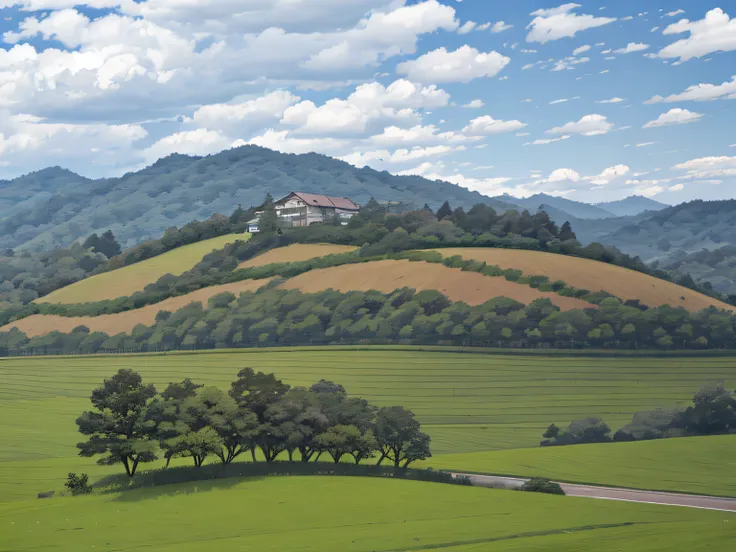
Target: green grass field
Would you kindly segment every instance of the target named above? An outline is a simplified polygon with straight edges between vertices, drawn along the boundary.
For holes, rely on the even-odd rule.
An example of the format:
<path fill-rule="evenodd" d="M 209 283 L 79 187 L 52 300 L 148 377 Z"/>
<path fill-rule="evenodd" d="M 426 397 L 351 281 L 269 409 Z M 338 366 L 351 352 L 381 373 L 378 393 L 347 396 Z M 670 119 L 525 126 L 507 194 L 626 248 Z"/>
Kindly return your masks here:
<path fill-rule="evenodd" d="M 573 550 L 620 551 L 675 551 L 726 550 L 736 536 L 736 515 L 729 513 L 572 498 L 407 481 L 328 477 L 274 477 L 262 479 L 228 479 L 205 483 L 179 485 L 107 495 L 0 504 L 0 551 L 63 550 L 105 550 L 208 551 L 219 549 L 246 551 L 324 551 L 391 552 L 447 549 L 467 551 L 569 551 Z"/>
<path fill-rule="evenodd" d="M 521 449 L 474 453 L 437 455 L 423 465 L 460 471 L 546 477 L 566 481 L 646 489 L 717 495 L 736 497 L 736 435 L 661 440 L 641 442 Z"/>
<path fill-rule="evenodd" d="M 247 240 L 251 235 L 246 233 L 225 235 L 180 247 L 153 258 L 106 273 L 99 274 L 58 290 L 39 299 L 38 302 L 61 304 L 92 302 L 126 296 L 141 290 L 147 285 L 155 282 L 162 276 L 168 273 L 176 275 L 180 275 L 193 267 L 207 254 L 237 240 Z"/>
<path fill-rule="evenodd" d="M 76 457 L 75 443 L 80 440 L 74 420 L 87 407 L 90 391 L 121 367 L 133 367 L 160 388 L 168 382 L 190 377 L 203 384 L 228 386 L 239 369 L 247 366 L 275 373 L 293 385 L 308 385 L 324 377 L 344 384 L 350 393 L 365 397 L 378 405 L 403 405 L 413 410 L 433 438 L 432 451 L 445 467 L 487 472 L 525 473 L 538 454 L 569 454 L 581 448 L 542 450 L 537 447 L 542 432 L 551 421 L 561 425 L 588 415 L 600 415 L 614 428 L 628 422 L 634 411 L 686 403 L 706 380 L 723 379 L 730 385 L 736 384 L 736 358 L 608 358 L 445 353 L 396 350 L 311 350 L 305 349 L 186 354 L 7 359 L 0 362 L 0 503 L 34 497 L 37 493 L 60 488 L 68 471 L 87 472 L 94 479 L 117 469 L 97 466 L 93 460 Z M 559 461 L 561 479 L 588 481 L 594 471 L 617 473 L 606 459 L 607 448 L 593 466 L 581 468 L 579 477 L 567 474 L 579 472 L 571 467 L 561 474 L 565 460 Z M 529 451 L 510 451 L 505 470 L 471 453 L 530 447 Z M 672 479 L 672 488 L 682 488 L 694 479 L 685 471 Z M 515 453 L 530 455 L 531 460 L 514 460 Z M 709 492 L 723 494 L 722 485 L 716 485 Z M 707 475 L 697 484 L 710 485 Z M 608 479 L 613 485 L 623 474 Z"/>

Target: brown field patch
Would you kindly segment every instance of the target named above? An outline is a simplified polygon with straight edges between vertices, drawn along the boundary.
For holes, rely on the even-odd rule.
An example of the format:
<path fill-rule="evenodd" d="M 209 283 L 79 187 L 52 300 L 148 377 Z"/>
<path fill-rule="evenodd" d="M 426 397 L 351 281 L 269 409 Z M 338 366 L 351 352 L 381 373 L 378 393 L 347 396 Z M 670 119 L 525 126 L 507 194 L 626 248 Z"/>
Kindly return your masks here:
<path fill-rule="evenodd" d="M 592 291 L 605 291 L 625 300 L 639 300 L 643 304 L 654 307 L 667 304 L 674 307 L 680 306 L 694 312 L 711 306 L 736 312 L 736 307 L 700 293 L 661 279 L 615 265 L 592 260 L 544 252 L 493 248 L 449 248 L 436 250 L 446 257 L 457 255 L 465 259 L 473 259 L 506 269 L 519 269 L 527 276 L 537 275 L 549 277 L 552 281 L 561 280 L 571 286 Z"/>
<path fill-rule="evenodd" d="M 220 293 L 227 292 L 233 292 L 236 296 L 243 292 L 255 291 L 270 281 L 270 279 L 247 280 L 216 286 L 201 289 L 188 294 L 167 299 L 158 303 L 133 310 L 120 313 L 95 316 L 67 317 L 56 315 L 33 315 L 11 323 L 1 328 L 0 331 L 7 331 L 15 327 L 30 337 L 48 334 L 53 331 L 68 333 L 77 327 L 82 325 L 86 326 L 93 332 L 99 331 L 112 335 L 120 333 L 130 333 L 136 325 L 141 324 L 149 326 L 155 323 L 155 317 L 160 310 L 175 311 L 191 303 L 200 302 L 207 308 L 207 301 L 212 297 Z"/>
<path fill-rule="evenodd" d="M 461 301 L 471 305 L 478 305 L 496 297 L 507 297 L 526 304 L 540 298 L 548 298 L 563 310 L 570 310 L 594 307 L 589 303 L 578 299 L 565 297 L 549 292 L 542 292 L 529 286 L 508 281 L 502 277 L 490 277 L 474 272 L 464 272 L 459 269 L 449 268 L 440 264 L 399 260 L 382 260 L 313 270 L 290 279 L 279 286 L 284 289 L 298 289 L 304 292 L 311 293 L 332 289 L 343 292 L 377 290 L 383 292 L 390 292 L 403 287 L 413 288 L 418 291 L 432 289 L 440 291 L 453 301 Z"/>
<path fill-rule="evenodd" d="M 293 244 L 288 246 L 273 249 L 246 261 L 238 265 L 238 268 L 244 268 L 262 266 L 275 263 L 283 263 L 304 261 L 333 254 L 339 254 L 348 253 L 359 249 L 354 246 L 330 244 Z"/>

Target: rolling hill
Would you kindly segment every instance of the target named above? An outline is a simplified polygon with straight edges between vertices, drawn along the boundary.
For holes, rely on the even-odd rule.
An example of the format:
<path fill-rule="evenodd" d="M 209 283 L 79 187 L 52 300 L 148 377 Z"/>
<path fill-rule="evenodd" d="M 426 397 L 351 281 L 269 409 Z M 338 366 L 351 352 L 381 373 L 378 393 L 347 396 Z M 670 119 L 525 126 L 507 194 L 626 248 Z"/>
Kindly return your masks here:
<path fill-rule="evenodd" d="M 234 241 L 247 239 L 251 234 L 230 234 L 180 247 L 152 258 L 108 272 L 98 274 L 55 291 L 37 300 L 36 302 L 59 304 L 93 302 L 127 296 L 144 289 L 146 285 L 153 283 L 166 274 L 180 275 L 194 266 L 207 254 L 216 249 L 220 249 L 225 245 Z"/>
<path fill-rule="evenodd" d="M 634 216 L 647 211 L 660 211 L 669 207 L 669 205 L 659 202 L 643 196 L 635 195 L 621 200 L 608 202 L 598 203 L 594 205 L 609 212 L 618 217 L 629 216 Z"/>
<path fill-rule="evenodd" d="M 674 307 L 681 306 L 693 312 L 712 306 L 736 312 L 736 307 L 673 283 L 618 266 L 591 260 L 543 252 L 533 251 L 485 248 L 447 248 L 437 250 L 446 257 L 458 255 L 466 259 L 474 259 L 506 269 L 519 269 L 525 274 L 546 276 L 553 280 L 561 280 L 572 286 L 593 291 L 605 291 L 625 300 L 639 300 L 643 305 L 654 306 L 670 305 Z"/>
<path fill-rule="evenodd" d="M 518 198 L 509 195 L 497 196 L 498 200 L 515 204 L 534 213 L 541 208 L 546 211 L 548 207 L 564 212 L 569 217 L 584 219 L 597 219 L 610 218 L 616 216 L 611 212 L 600 206 L 593 205 L 547 194 L 539 193 L 526 198 Z M 565 221 L 557 222 L 560 224 Z"/>

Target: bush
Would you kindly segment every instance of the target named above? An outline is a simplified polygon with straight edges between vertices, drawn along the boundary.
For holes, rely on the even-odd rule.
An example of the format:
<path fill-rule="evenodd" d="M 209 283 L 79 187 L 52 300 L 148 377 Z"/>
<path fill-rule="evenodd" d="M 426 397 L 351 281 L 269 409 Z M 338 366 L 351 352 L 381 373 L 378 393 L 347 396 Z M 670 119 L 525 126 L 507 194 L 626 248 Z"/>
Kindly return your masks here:
<path fill-rule="evenodd" d="M 526 482 L 525 482 L 521 488 L 522 491 L 561 495 L 565 495 L 564 491 L 560 485 L 547 479 L 541 478 L 533 478 Z"/>
<path fill-rule="evenodd" d="M 89 483 L 89 479 L 87 474 L 83 473 L 78 476 L 74 473 L 69 473 L 65 486 L 74 496 L 85 494 L 90 494 L 92 491 L 92 487 Z"/>

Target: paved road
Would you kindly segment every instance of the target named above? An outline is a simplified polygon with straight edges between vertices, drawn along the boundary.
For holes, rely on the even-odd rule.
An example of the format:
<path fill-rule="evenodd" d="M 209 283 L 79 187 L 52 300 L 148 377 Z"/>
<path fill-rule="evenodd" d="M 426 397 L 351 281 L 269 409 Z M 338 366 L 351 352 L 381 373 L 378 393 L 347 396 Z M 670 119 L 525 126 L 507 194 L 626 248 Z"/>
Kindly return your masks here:
<path fill-rule="evenodd" d="M 562 488 L 568 496 L 584 497 L 602 499 L 645 503 L 686 507 L 736 512 L 736 499 L 723 498 L 695 495 L 688 495 L 673 493 L 636 490 L 573 484 L 561 483 Z M 456 475 L 469 477 L 473 485 L 496 488 L 519 489 L 527 479 L 495 476 L 454 473 Z"/>

